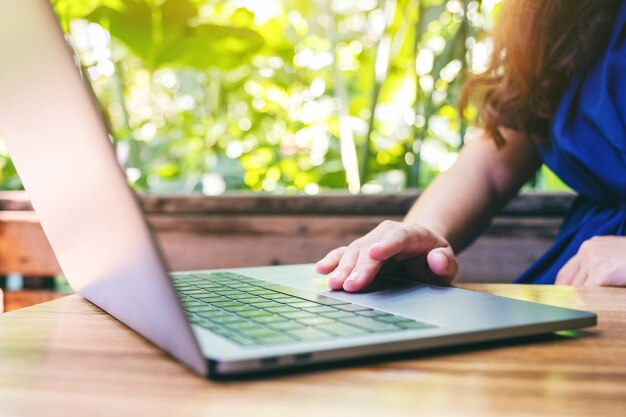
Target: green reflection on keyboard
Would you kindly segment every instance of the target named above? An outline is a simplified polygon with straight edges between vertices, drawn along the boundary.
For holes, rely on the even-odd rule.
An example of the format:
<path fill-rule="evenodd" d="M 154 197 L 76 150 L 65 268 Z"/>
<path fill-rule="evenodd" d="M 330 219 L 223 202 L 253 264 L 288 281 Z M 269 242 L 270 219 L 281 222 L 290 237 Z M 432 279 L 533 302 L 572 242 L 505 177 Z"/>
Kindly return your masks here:
<path fill-rule="evenodd" d="M 321 340 L 411 329 L 429 329 L 437 326 L 324 296 L 228 272 L 211 273 L 183 274 L 172 275 L 172 280 L 184 309 L 191 323 L 206 329 L 242 346 L 249 347 L 264 345 L 285 344 L 301 341 Z"/>

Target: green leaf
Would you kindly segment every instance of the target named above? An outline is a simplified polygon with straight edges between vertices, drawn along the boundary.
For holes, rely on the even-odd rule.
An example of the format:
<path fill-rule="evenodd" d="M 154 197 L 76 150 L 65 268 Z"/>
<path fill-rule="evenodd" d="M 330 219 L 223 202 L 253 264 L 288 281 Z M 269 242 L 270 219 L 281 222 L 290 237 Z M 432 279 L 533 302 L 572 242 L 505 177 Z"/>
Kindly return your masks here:
<path fill-rule="evenodd" d="M 249 58 L 263 46 L 263 40 L 259 34 L 252 30 L 212 24 L 205 24 L 186 28 L 183 37 L 175 37 L 161 47 L 155 59 L 155 66 L 169 65 L 201 69 L 215 67 L 222 69 L 232 69 L 241 65 L 245 60 Z"/>
<path fill-rule="evenodd" d="M 167 0 L 158 7 L 144 0 L 131 0 L 123 3 L 122 7 L 112 7 L 106 4 L 99 6 L 84 18 L 97 23 L 109 30 L 112 36 L 119 40 L 151 67 L 175 66 L 202 69 L 210 68 L 231 69 L 240 65 L 262 47 L 263 39 L 258 33 L 250 29 L 212 24 L 193 24 L 191 20 L 199 14 L 193 4 L 187 0 Z"/>

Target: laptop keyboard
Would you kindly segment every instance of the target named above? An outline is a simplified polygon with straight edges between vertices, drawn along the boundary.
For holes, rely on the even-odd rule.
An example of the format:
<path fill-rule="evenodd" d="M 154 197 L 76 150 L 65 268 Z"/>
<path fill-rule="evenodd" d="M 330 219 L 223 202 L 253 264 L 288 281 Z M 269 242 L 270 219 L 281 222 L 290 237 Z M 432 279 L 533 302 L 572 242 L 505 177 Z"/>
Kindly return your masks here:
<path fill-rule="evenodd" d="M 436 327 L 430 324 L 376 310 L 355 304 L 228 272 L 172 275 L 172 280 L 184 309 L 191 323 L 204 328 L 244 347 L 264 345 L 285 344 L 303 340 L 310 341 L 396 331 L 407 329 L 426 329 Z"/>

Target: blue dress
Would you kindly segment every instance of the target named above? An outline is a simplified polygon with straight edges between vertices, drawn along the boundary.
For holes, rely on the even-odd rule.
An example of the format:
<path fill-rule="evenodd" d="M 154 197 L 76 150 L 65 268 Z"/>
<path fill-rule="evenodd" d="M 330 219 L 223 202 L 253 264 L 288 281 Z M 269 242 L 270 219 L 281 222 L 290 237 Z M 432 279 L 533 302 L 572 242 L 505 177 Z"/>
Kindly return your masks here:
<path fill-rule="evenodd" d="M 620 7 L 608 47 L 587 71 L 573 78 L 560 102 L 551 124 L 549 145 L 539 147 L 539 151 L 545 164 L 579 195 L 566 215 L 558 237 L 552 247 L 515 282 L 521 283 L 552 284 L 562 266 L 576 253 L 583 242 L 594 236 L 603 235 L 626 236 L 626 1 Z"/>

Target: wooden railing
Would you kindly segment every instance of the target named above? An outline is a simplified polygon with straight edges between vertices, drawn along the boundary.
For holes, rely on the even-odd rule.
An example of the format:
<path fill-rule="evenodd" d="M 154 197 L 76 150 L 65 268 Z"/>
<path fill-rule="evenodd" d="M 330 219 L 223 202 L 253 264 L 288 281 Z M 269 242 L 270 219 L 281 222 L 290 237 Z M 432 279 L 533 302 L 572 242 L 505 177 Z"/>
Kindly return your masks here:
<path fill-rule="evenodd" d="M 251 194 L 231 194 L 217 197 L 195 196 L 140 196 L 142 204 L 171 269 L 183 270 L 314 262 L 332 248 L 349 242 L 367 232 L 384 219 L 401 219 L 419 195 L 416 191 L 398 194 L 367 195 L 327 194 L 316 196 L 278 196 Z M 523 194 L 511 202 L 495 219 L 484 235 L 460 255 L 461 268 L 458 281 L 495 282 L 510 282 L 547 249 L 557 232 L 564 212 L 574 197 L 570 194 L 541 194 Z M 49 276 L 60 273 L 60 269 L 25 193 L 21 192 L 0 192 L 0 276 L 16 271 L 26 276 Z"/>

